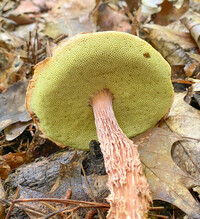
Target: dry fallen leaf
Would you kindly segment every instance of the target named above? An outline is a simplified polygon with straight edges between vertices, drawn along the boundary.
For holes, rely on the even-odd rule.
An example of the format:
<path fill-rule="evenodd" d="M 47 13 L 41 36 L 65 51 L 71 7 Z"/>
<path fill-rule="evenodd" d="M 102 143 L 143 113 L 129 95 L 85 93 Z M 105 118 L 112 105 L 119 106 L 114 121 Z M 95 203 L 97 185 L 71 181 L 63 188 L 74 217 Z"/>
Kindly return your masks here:
<path fill-rule="evenodd" d="M 26 110 L 25 105 L 25 99 L 26 89 L 28 85 L 28 81 L 19 81 L 8 88 L 6 92 L 0 94 L 0 105 L 1 103 L 0 112 L 0 130 L 2 130 L 10 125 L 20 121 L 21 122 L 26 122 L 31 120 L 30 116 Z"/>
<path fill-rule="evenodd" d="M 160 12 L 156 13 L 155 16 L 152 17 L 152 21 L 156 24 L 163 25 L 167 25 L 173 22 L 178 20 L 189 8 L 189 0 L 180 0 L 174 1 L 166 0 L 159 6 L 162 8 Z"/>
<path fill-rule="evenodd" d="M 172 66 L 180 66 L 184 67 L 185 74 L 189 77 L 193 75 L 197 75 L 199 72 L 200 65 L 198 61 L 197 61 L 187 54 L 186 50 L 194 50 L 198 47 L 197 46 L 193 39 L 191 38 L 190 34 L 186 32 L 182 32 L 178 30 L 175 30 L 171 28 L 153 24 L 147 24 L 142 28 L 147 32 L 146 37 L 150 40 L 153 45 L 163 56 L 169 63 Z"/>
<path fill-rule="evenodd" d="M 0 175 L 1 179 L 5 180 L 11 172 L 14 168 L 15 169 L 21 165 L 24 164 L 27 159 L 27 156 L 25 152 L 20 152 L 22 153 L 9 153 L 2 156 L 0 156 Z"/>
<path fill-rule="evenodd" d="M 15 169 L 19 166 L 25 163 L 26 158 L 26 154 L 25 152 L 21 152 L 19 153 L 9 153 L 2 156 L 2 157 L 7 163 L 11 168 L 11 169 Z"/>
<path fill-rule="evenodd" d="M 20 1 L 18 7 L 14 10 L 12 10 L 12 14 L 17 16 L 18 15 L 28 13 L 38 13 L 40 12 L 40 8 L 34 4 L 33 3 L 32 1 L 22 1 L 24 0 Z"/>
<path fill-rule="evenodd" d="M 90 15 L 93 10 L 94 9 L 96 4 L 95 0 L 59 0 L 56 5 L 57 6 L 53 8 L 51 12 L 49 12 L 54 18 L 59 19 L 63 18 L 66 22 L 69 29 L 69 35 L 70 37 L 81 32 L 93 32 L 96 30 L 96 26 L 94 23 L 94 18 Z"/>
<path fill-rule="evenodd" d="M 200 111 L 191 106 L 183 100 L 186 94 L 187 93 L 177 93 L 179 94 L 175 94 L 175 96 L 174 101 L 167 119 L 165 121 L 171 130 L 176 133 L 186 138 L 200 139 Z"/>
<path fill-rule="evenodd" d="M 31 212 L 25 210 L 26 214 L 28 215 L 30 219 L 40 219 L 44 218 L 45 215 L 51 212 L 52 212 L 44 203 L 40 202 L 30 202 L 26 203 L 26 205 L 31 207 L 41 212 L 38 213 L 40 214 L 35 214 Z M 19 194 L 19 198 L 21 199 L 38 198 L 49 198 L 51 197 L 47 194 L 44 194 L 40 192 L 32 190 L 28 188 L 22 187 L 24 186 L 19 186 L 20 191 Z M 50 202 L 50 204 L 49 207 L 51 204 Z M 53 205 L 52 206 L 53 208 Z"/>
<path fill-rule="evenodd" d="M 0 157 L 0 177 L 3 181 L 4 180 L 8 177 L 12 170 L 11 169 L 11 168 L 7 163 L 5 159 L 1 156 Z"/>
<path fill-rule="evenodd" d="M 198 181 L 182 171 L 173 161 L 171 155 L 171 149 L 173 144 L 182 138 L 178 135 L 169 131 L 160 128 L 156 128 L 152 130 L 133 139 L 134 143 L 139 144 L 139 148 L 140 157 L 144 166 L 145 173 L 149 182 L 151 191 L 152 191 L 154 200 L 162 200 L 170 203 L 178 207 L 184 212 L 190 216 L 196 218 L 200 218 L 200 205 L 193 197 L 188 190 L 195 185 L 200 185 Z"/>
<path fill-rule="evenodd" d="M 129 32 L 131 29 L 131 25 L 129 20 L 127 16 L 125 16 L 125 12 L 120 11 L 117 7 L 117 9 L 109 6 L 108 4 L 101 4 L 99 8 L 98 14 L 97 23 L 99 26 L 101 31 L 106 31 L 111 30 L 116 31 Z"/>
<path fill-rule="evenodd" d="M 10 125 L 4 129 L 4 131 L 5 137 L 7 141 L 11 141 L 15 139 L 22 134 L 25 129 L 31 124 L 31 121 L 27 121 L 29 122 L 18 122 Z"/>
<path fill-rule="evenodd" d="M 199 181 L 200 181 L 200 164 L 199 160 L 200 148 L 200 142 L 191 139 L 187 140 L 188 139 L 183 139 L 183 140 L 176 142 L 177 143 L 173 145 L 172 152 L 172 157 L 176 164 L 185 172 Z"/>
<path fill-rule="evenodd" d="M 38 14 L 40 12 L 40 8 L 35 4 L 31 1 L 25 1 L 21 0 L 23 1 L 19 1 L 19 3 L 17 7 L 13 10 L 9 10 L 4 16 L 5 16 L 10 19 L 14 21 L 19 25 L 27 24 L 32 23 L 35 21 L 35 17 L 34 14 Z"/>
<path fill-rule="evenodd" d="M 190 16 L 188 17 L 183 17 L 181 20 L 181 21 L 186 27 L 190 32 L 192 37 L 193 37 L 197 44 L 200 50 L 200 15 L 198 13 L 194 12 L 191 11 Z"/>
<path fill-rule="evenodd" d="M 0 33 L 0 86 L 6 88 L 11 84 L 15 83 L 18 77 L 18 81 L 19 79 L 19 74 L 17 74 L 23 64 L 23 62 L 20 55 L 24 54 L 25 44 L 23 40 L 18 37 L 17 37 L 7 32 L 3 31 L 1 32 Z"/>
<path fill-rule="evenodd" d="M 6 197 L 6 193 L 3 187 L 2 182 L 0 179 L 0 199 L 5 199 Z M 0 218 L 3 218 L 1 219 L 5 218 L 5 208 L 6 208 L 4 204 L 2 203 L 0 203 Z"/>
<path fill-rule="evenodd" d="M 53 39 L 57 38 L 58 36 L 64 34 L 62 35 L 67 35 L 69 31 L 68 23 L 65 17 L 64 16 L 58 17 L 54 16 L 50 14 L 44 14 L 42 18 L 44 19 L 44 24 L 40 24 L 40 31 L 47 36 Z"/>
<path fill-rule="evenodd" d="M 150 33 L 149 39 L 155 41 L 162 41 L 166 43 L 170 43 L 177 44 L 184 49 L 189 50 L 196 48 L 197 45 L 196 44 L 193 39 L 192 39 L 190 34 L 186 32 L 182 32 L 178 30 L 173 29 L 169 27 L 162 26 L 154 24 L 146 24 L 142 27 L 150 29 L 149 30 L 149 34 Z"/>

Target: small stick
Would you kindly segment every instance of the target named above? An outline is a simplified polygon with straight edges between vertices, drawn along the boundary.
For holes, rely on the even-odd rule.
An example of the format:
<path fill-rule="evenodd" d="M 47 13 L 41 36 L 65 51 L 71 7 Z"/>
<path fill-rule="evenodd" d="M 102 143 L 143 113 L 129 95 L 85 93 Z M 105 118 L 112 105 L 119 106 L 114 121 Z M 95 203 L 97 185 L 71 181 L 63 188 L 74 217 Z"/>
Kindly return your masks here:
<path fill-rule="evenodd" d="M 165 219 L 169 219 L 169 217 L 168 216 L 158 215 L 152 214 L 148 214 L 151 216 L 152 216 Z"/>
<path fill-rule="evenodd" d="M 8 212 L 5 218 L 5 219 L 9 219 L 9 217 L 14 207 L 15 203 L 12 202 L 12 203 L 9 208 Z M 18 187 L 14 196 L 15 199 L 18 197 L 20 189 L 18 188 L 20 187 Z"/>
<path fill-rule="evenodd" d="M 150 210 L 164 210 L 164 207 L 160 206 L 162 207 L 150 207 Z"/>
<path fill-rule="evenodd" d="M 38 210 L 36 210 L 33 208 L 27 205 L 26 205 L 19 203 L 20 204 L 15 204 L 16 207 L 28 212 L 32 213 L 39 216 L 43 216 L 46 215 L 42 212 Z M 9 201 L 4 199 L 0 199 L 0 202 L 6 203 L 6 204 L 10 205 L 13 203 Z"/>
<path fill-rule="evenodd" d="M 86 185 L 87 183 L 88 188 L 93 199 L 93 201 L 97 202 L 96 201 L 96 200 L 92 190 L 89 184 L 85 171 L 82 164 L 81 163 L 81 168 L 85 179 L 86 181 Z M 103 218 L 102 212 L 98 209 L 97 210 L 98 214 L 100 218 L 100 219 L 104 219 Z"/>
<path fill-rule="evenodd" d="M 66 208 L 68 207 L 62 209 L 49 214 L 44 217 L 44 219 L 47 219 L 58 214 L 63 213 L 69 213 L 73 211 L 75 211 L 81 208 L 82 206 L 81 205 L 74 208 L 70 209 Z"/>
<path fill-rule="evenodd" d="M 46 206 L 50 209 L 54 211 L 54 212 L 58 211 L 57 208 L 56 208 L 50 204 L 46 202 L 42 202 L 44 201 L 40 202 L 42 204 Z M 61 212 L 60 214 L 59 212 L 60 216 L 65 217 L 66 215 Z"/>
<path fill-rule="evenodd" d="M 62 34 L 60 35 L 55 39 L 52 41 L 57 44 L 57 43 L 66 38 L 70 35 L 68 34 Z"/>
<path fill-rule="evenodd" d="M 22 202 L 27 202 L 44 201 L 50 202 L 65 203 L 78 205 L 79 204 L 84 204 L 91 205 L 91 207 L 98 208 L 110 208 L 110 205 L 105 203 L 101 203 L 93 202 L 83 201 L 67 199 L 51 198 L 33 198 L 29 199 L 16 199 L 11 202 L 15 203 Z"/>

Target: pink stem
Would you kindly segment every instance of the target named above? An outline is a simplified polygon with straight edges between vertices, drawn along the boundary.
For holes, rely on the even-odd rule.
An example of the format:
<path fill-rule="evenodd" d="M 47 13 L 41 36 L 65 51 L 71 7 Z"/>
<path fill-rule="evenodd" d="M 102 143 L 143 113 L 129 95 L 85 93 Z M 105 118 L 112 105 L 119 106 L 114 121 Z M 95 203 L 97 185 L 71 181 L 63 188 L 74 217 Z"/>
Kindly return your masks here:
<path fill-rule="evenodd" d="M 93 108 L 95 118 L 95 122 L 97 131 L 98 139 L 101 145 L 101 149 L 104 156 L 106 170 L 108 175 L 108 181 L 107 185 L 111 193 L 107 199 L 110 203 L 111 207 L 107 218 L 111 219 L 139 219 L 146 218 L 148 213 L 149 203 L 152 201 L 148 183 L 144 175 L 143 174 L 142 167 L 136 145 L 125 135 L 119 126 L 115 117 L 114 112 L 112 106 L 112 97 L 108 89 L 98 93 L 93 97 L 91 104 Z"/>

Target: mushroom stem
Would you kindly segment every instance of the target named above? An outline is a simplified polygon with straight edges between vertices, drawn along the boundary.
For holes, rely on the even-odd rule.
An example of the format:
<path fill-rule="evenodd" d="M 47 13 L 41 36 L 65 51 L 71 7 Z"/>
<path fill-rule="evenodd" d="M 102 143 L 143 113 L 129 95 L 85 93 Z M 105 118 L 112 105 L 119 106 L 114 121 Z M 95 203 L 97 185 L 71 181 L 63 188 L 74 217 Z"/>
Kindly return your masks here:
<path fill-rule="evenodd" d="M 139 158 L 139 154 L 137 150 L 137 146 L 125 135 L 119 126 L 114 114 L 112 106 L 112 95 L 107 89 L 96 94 L 92 99 L 91 104 L 93 108 L 94 115 L 98 138 L 104 158 L 106 170 L 108 175 L 108 181 L 107 185 L 110 191 L 110 194 L 107 199 L 110 203 L 111 207 L 108 214 L 107 218 L 112 219 L 140 219 L 147 218 L 149 203 L 152 201 L 148 183 L 144 175 L 143 174 L 141 162 Z"/>

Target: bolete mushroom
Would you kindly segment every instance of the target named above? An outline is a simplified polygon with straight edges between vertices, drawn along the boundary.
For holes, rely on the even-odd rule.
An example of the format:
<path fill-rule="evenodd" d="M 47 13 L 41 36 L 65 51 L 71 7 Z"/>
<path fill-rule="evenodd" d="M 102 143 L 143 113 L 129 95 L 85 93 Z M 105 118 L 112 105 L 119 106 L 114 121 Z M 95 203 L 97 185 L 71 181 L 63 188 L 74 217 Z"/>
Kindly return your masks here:
<path fill-rule="evenodd" d="M 108 187 L 111 193 L 108 198 L 111 207 L 107 218 L 122 219 L 133 219 L 146 218 L 151 197 L 148 183 L 142 172 L 142 167 L 137 148 L 129 138 L 139 134 L 153 127 L 168 111 L 171 105 L 173 97 L 173 90 L 170 78 L 170 67 L 163 57 L 146 42 L 132 35 L 126 33 L 110 31 L 106 32 L 80 34 L 65 42 L 58 46 L 53 52 L 53 56 L 36 65 L 34 76 L 29 85 L 26 101 L 27 109 L 46 136 L 61 146 L 69 146 L 79 149 L 88 149 L 89 140 L 96 139 L 96 130 L 104 157 L 106 170 L 108 175 Z"/>

